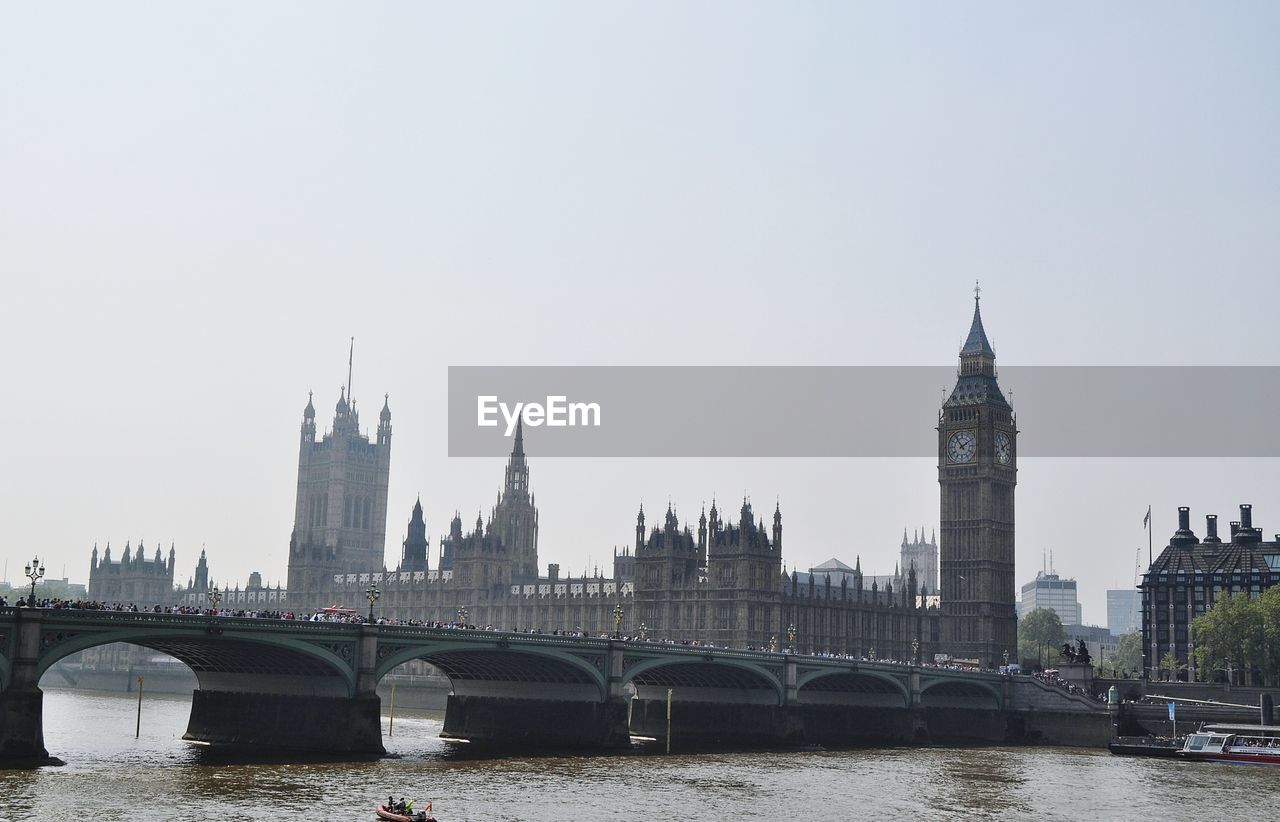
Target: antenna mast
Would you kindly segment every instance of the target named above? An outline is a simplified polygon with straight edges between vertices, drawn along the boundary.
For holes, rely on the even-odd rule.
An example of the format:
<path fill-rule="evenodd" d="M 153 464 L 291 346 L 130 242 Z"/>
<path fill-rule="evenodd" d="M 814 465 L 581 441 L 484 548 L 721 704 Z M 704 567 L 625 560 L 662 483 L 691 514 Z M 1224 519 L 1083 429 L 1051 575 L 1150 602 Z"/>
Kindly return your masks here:
<path fill-rule="evenodd" d="M 351 337 L 351 340 L 349 354 L 349 369 L 347 386 L 348 402 L 352 402 L 353 395 L 352 384 L 353 357 L 354 343 L 354 337 Z"/>

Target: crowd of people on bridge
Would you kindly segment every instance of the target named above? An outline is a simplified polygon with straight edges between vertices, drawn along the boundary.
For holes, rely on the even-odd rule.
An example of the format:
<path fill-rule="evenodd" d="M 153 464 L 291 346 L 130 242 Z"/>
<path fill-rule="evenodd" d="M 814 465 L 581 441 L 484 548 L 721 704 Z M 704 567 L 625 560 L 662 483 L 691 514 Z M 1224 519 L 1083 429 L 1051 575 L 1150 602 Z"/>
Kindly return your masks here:
<path fill-rule="evenodd" d="M 1078 695 L 1093 701 L 1105 702 L 1105 696 L 1094 694 L 1073 684 L 1059 675 L 1057 671 L 1053 669 L 1033 672 L 1032 676 L 1047 684 L 1061 688 L 1071 694 Z"/>
<path fill-rule="evenodd" d="M 238 609 L 177 605 L 140 608 L 134 603 L 106 602 L 83 599 L 72 600 L 56 598 L 36 599 L 30 604 L 24 597 L 15 604 L 20 608 L 31 607 L 56 610 L 80 610 L 218 617 L 358 624 L 370 623 L 380 625 L 495 632 L 502 632 L 501 628 L 491 625 L 477 625 L 460 620 L 448 621 L 399 620 L 381 617 L 371 620 L 353 609 L 332 607 L 304 613 L 275 609 Z M 703 640 L 655 638 L 644 635 L 599 633 L 594 635 L 581 629 L 556 629 L 546 632 L 535 627 L 522 630 L 512 629 L 507 633 L 576 638 L 588 638 L 726 650 L 742 650 L 783 654 L 805 652 L 790 648 L 759 647 L 752 645 L 737 649 Z M 908 666 L 911 661 L 882 656 L 813 649 L 805 655 L 835 659 Z M 922 662 L 914 664 L 932 668 L 988 671 L 984 669 L 964 668 L 944 663 Z M 1041 676 L 1048 684 L 1060 684 L 1082 694 L 1088 695 L 1068 683 Z M 0 607 L 8 606 L 0 597 Z"/>

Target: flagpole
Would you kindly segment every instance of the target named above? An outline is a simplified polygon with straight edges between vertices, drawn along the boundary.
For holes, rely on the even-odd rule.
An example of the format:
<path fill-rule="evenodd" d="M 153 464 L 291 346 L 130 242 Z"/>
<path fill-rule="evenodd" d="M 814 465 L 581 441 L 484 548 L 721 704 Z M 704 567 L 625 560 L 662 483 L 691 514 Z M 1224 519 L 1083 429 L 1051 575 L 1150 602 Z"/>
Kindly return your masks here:
<path fill-rule="evenodd" d="M 1149 505 L 1147 528 L 1149 544 L 1149 569 L 1153 562 L 1152 547 L 1152 539 L 1153 528 L 1150 522 L 1150 517 L 1151 509 Z"/>

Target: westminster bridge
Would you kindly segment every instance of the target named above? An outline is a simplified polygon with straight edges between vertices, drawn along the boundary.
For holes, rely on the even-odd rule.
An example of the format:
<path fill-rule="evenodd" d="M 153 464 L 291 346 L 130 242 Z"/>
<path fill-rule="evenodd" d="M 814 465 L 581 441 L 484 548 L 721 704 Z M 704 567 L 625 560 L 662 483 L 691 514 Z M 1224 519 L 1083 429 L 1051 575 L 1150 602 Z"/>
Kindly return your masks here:
<path fill-rule="evenodd" d="M 1111 734 L 1105 708 L 1030 678 L 919 665 L 637 641 L 462 629 L 108 611 L 0 608 L 0 760 L 38 760 L 48 755 L 43 745 L 41 676 L 59 659 L 107 643 L 127 642 L 171 655 L 190 667 L 198 682 L 184 739 L 203 743 L 365 756 L 383 754 L 378 681 L 406 661 L 423 660 L 439 669 L 452 682 L 442 736 L 498 745 L 610 749 L 628 747 L 632 734 L 663 740 L 668 733 L 683 746 L 778 744 L 893 744 L 1038 740 L 1092 745 Z"/>

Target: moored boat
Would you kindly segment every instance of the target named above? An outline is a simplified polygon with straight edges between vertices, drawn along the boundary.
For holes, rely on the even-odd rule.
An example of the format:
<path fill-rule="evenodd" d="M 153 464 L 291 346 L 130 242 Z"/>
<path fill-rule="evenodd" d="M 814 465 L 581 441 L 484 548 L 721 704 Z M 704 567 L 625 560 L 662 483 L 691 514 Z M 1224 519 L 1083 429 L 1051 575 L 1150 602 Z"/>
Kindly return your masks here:
<path fill-rule="evenodd" d="M 1177 757 L 1181 749 L 1181 738 L 1155 737 L 1147 736 L 1145 737 L 1118 737 L 1112 740 L 1108 746 L 1112 754 L 1128 756 L 1169 757 Z"/>
<path fill-rule="evenodd" d="M 1215 724 L 1206 726 L 1188 736 L 1183 746 L 1178 752 L 1178 756 L 1188 760 L 1273 765 L 1280 765 L 1280 726 L 1252 725 L 1231 725 Z"/>

